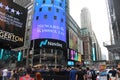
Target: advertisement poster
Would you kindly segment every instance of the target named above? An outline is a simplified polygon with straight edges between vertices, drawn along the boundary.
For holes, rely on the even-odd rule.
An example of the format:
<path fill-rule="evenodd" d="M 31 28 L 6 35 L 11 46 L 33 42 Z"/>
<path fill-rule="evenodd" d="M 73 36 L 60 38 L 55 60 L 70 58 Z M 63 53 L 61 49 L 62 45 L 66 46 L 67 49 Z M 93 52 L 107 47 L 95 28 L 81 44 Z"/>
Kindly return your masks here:
<path fill-rule="evenodd" d="M 27 16 L 27 9 L 24 8 L 9 0 L 0 0 L 0 43 L 4 45 L 4 43 L 7 44 L 12 47 L 18 47 L 23 46 L 24 42 L 25 29 Z"/>

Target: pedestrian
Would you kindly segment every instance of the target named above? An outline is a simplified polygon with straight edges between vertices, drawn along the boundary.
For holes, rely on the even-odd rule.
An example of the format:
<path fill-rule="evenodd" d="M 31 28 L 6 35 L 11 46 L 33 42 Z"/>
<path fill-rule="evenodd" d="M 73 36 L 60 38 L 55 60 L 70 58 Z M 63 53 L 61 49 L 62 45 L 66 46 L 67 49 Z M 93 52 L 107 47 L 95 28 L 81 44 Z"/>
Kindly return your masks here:
<path fill-rule="evenodd" d="M 117 71 L 113 68 L 115 67 L 112 67 L 112 71 L 111 69 L 108 73 L 111 79 L 112 80 L 116 80 L 117 78 Z"/>
<path fill-rule="evenodd" d="M 2 70 L 0 68 L 0 80 L 2 80 Z"/>
<path fill-rule="evenodd" d="M 13 79 L 14 80 L 18 80 L 18 75 L 17 70 L 13 70 L 12 80 Z"/>
<path fill-rule="evenodd" d="M 81 67 L 80 67 L 76 74 L 76 80 L 85 80 L 85 74 L 82 69 Z"/>
<path fill-rule="evenodd" d="M 7 76 L 8 72 L 8 69 L 6 68 L 2 70 L 2 80 L 8 80 Z"/>
<path fill-rule="evenodd" d="M 30 76 L 30 75 L 32 71 L 32 69 L 30 67 L 26 69 L 26 75 L 25 76 L 21 76 L 19 80 L 33 80 L 35 79 Z"/>
<path fill-rule="evenodd" d="M 91 71 L 92 76 L 92 80 L 96 80 L 96 73 L 93 67 L 90 71 Z"/>
<path fill-rule="evenodd" d="M 70 72 L 69 76 L 70 80 L 76 80 L 76 75 L 77 71 L 73 66 L 70 71 Z"/>
<path fill-rule="evenodd" d="M 120 65 L 117 69 L 117 72 L 118 80 L 120 80 Z M 118 64 L 119 66 L 120 64 L 120 63 Z"/>
<path fill-rule="evenodd" d="M 97 74 L 96 80 L 100 80 L 100 75 L 98 71 Z"/>
<path fill-rule="evenodd" d="M 87 69 L 87 73 L 86 76 L 87 80 L 92 80 L 92 74 L 89 68 L 90 67 L 85 68 Z"/>
<path fill-rule="evenodd" d="M 34 80 L 42 80 L 42 76 L 40 72 L 36 72 L 36 79 Z"/>
<path fill-rule="evenodd" d="M 11 74 L 11 69 L 9 69 L 7 73 L 7 76 L 8 80 L 11 78 L 12 72 Z"/>

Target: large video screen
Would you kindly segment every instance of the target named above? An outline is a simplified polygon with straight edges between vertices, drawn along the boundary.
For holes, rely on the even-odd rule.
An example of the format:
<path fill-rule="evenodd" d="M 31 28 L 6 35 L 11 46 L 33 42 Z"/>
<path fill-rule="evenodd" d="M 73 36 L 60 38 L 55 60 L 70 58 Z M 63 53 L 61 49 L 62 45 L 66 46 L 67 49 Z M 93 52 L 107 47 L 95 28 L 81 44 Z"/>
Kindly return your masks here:
<path fill-rule="evenodd" d="M 69 46 L 71 49 L 78 50 L 78 41 L 77 34 L 71 29 L 69 29 Z"/>
<path fill-rule="evenodd" d="M 65 0 L 43 0 L 45 1 L 41 0 L 35 0 L 34 7 L 34 12 L 32 26 L 32 34 L 31 38 L 32 40 L 37 39 L 45 39 L 43 38 L 51 39 L 60 40 L 64 42 L 66 42 L 66 20 L 65 5 Z"/>
<path fill-rule="evenodd" d="M 75 51 L 70 49 L 70 60 L 74 60 L 77 61 L 78 59 L 78 53 Z"/>
<path fill-rule="evenodd" d="M 24 40 L 25 29 L 26 23 L 27 13 L 27 9 L 24 8 L 20 6 L 15 3 L 14 3 L 10 0 L 0 0 L 0 43 L 10 44 L 10 46 L 14 45 L 15 46 L 23 46 Z"/>
<path fill-rule="evenodd" d="M 81 58 L 81 53 L 71 49 L 69 49 L 69 55 L 68 59 L 70 60 L 77 61 L 81 62 L 82 56 Z"/>

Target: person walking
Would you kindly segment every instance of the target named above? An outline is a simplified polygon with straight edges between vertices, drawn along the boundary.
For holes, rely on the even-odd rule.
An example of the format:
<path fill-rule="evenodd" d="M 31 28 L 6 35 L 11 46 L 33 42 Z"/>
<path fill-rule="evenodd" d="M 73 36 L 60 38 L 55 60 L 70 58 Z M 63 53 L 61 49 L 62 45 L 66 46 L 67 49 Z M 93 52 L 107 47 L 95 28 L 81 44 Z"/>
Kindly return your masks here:
<path fill-rule="evenodd" d="M 85 74 L 82 69 L 81 67 L 80 67 L 76 74 L 76 80 L 85 80 Z"/>
<path fill-rule="evenodd" d="M 88 68 L 90 67 L 85 68 L 87 69 L 87 73 L 86 76 L 87 80 L 92 80 L 92 74 L 90 69 Z"/>
<path fill-rule="evenodd" d="M 117 71 L 113 68 L 115 67 L 112 67 L 112 71 L 111 69 L 108 73 L 111 79 L 112 80 L 116 80 L 117 78 Z"/>
<path fill-rule="evenodd" d="M 8 69 L 6 68 L 2 70 L 2 80 L 8 80 L 7 76 L 8 72 Z"/>
<path fill-rule="evenodd" d="M 2 80 L 2 70 L 0 68 L 0 80 Z"/>
<path fill-rule="evenodd" d="M 30 75 L 32 71 L 32 69 L 30 67 L 26 69 L 26 75 L 25 76 L 21 76 L 19 80 L 33 80 L 35 79 L 30 76 Z"/>
<path fill-rule="evenodd" d="M 42 80 L 42 76 L 40 72 L 36 72 L 36 79 L 34 80 Z"/>
<path fill-rule="evenodd" d="M 100 80 L 100 75 L 98 71 L 97 73 L 96 80 Z"/>
<path fill-rule="evenodd" d="M 70 80 L 76 80 L 76 75 L 77 71 L 73 66 L 70 71 L 70 72 L 69 76 Z"/>

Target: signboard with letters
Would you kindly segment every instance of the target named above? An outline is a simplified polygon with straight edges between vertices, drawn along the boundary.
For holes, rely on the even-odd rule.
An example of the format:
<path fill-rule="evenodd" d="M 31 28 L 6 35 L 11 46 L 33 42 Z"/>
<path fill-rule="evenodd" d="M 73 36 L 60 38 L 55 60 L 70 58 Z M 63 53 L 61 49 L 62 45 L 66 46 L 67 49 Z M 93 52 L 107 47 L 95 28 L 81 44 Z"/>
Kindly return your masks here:
<path fill-rule="evenodd" d="M 14 47 L 18 47 L 23 46 L 24 42 L 25 29 L 27 16 L 27 9 L 24 8 L 9 0 L 0 0 L 0 44 L 5 44 L 3 43 L 8 44 L 10 45 L 8 46 Z"/>

